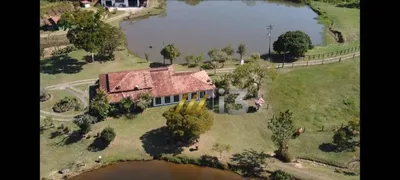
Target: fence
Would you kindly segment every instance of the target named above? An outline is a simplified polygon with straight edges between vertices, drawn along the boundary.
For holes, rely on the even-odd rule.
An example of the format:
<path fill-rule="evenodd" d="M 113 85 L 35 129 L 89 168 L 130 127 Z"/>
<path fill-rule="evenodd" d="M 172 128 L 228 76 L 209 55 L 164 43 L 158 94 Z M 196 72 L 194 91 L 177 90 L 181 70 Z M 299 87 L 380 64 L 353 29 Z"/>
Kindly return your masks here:
<path fill-rule="evenodd" d="M 326 58 L 335 57 L 343 55 L 350 54 L 356 52 L 360 50 L 360 46 L 355 46 L 357 47 L 352 47 L 347 49 L 338 51 L 325 53 L 312 55 L 307 55 L 302 59 L 309 60 L 323 59 Z"/>
<path fill-rule="evenodd" d="M 289 63 L 274 63 L 276 68 L 292 67 L 305 66 L 323 64 L 333 63 L 336 62 L 340 62 L 347 59 L 354 58 L 355 56 L 359 56 L 361 54 L 358 52 L 354 52 L 356 53 L 345 55 L 347 56 L 336 57 L 332 57 L 324 59 L 318 60 L 304 61 Z"/>

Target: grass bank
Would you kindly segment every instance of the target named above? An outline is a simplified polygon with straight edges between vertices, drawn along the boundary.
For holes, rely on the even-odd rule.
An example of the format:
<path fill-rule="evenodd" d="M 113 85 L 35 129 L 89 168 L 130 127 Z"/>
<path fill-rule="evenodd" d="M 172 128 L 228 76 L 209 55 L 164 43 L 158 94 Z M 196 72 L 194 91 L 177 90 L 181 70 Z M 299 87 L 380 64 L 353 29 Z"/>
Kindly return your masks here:
<path fill-rule="evenodd" d="M 343 50 L 360 45 L 360 9 L 339 7 L 335 5 L 321 2 L 312 1 L 307 4 L 319 15 L 318 22 L 324 25 L 324 39 L 325 43 L 324 46 L 318 46 L 311 50 L 307 52 L 307 55 L 319 54 L 323 53 L 332 52 Z M 329 29 L 330 26 L 333 29 L 341 32 L 345 40 L 345 43 L 339 43 L 335 40 L 335 36 Z"/>
<path fill-rule="evenodd" d="M 282 71 L 274 82 L 267 82 L 263 84 L 265 99 L 271 105 L 262 107 L 259 112 L 240 115 L 214 114 L 214 124 L 210 131 L 200 137 L 199 151 L 189 151 L 193 147 L 184 148 L 180 155 L 190 158 L 198 158 L 203 155 L 219 156 L 219 153 L 212 151 L 212 145 L 217 142 L 232 145 L 232 150 L 228 153 L 224 153 L 221 161 L 229 161 L 229 157 L 234 153 L 241 153 L 245 149 L 253 148 L 260 151 L 271 152 L 276 149 L 271 139 L 272 132 L 267 128 L 268 119 L 279 112 L 289 109 L 293 112 L 293 120 L 296 128 L 301 126 L 306 128 L 306 132 L 297 139 L 290 142 L 289 150 L 296 156 L 344 166 L 354 158 L 359 158 L 359 151 L 353 152 L 326 152 L 319 148 L 322 143 L 331 143 L 333 134 L 332 128 L 343 123 L 359 114 L 359 57 L 339 63 Z M 132 119 L 125 117 L 104 121 L 93 125 L 90 133 L 92 137 L 88 139 L 74 140 L 63 135 L 52 138 L 55 129 L 46 130 L 40 136 L 41 176 L 47 176 L 63 168 L 74 168 L 79 171 L 75 165 L 79 162 L 84 162 L 88 168 L 97 166 L 95 162 L 96 158 L 101 155 L 105 163 L 114 162 L 120 160 L 149 159 L 157 155 L 172 155 L 172 150 L 167 148 L 162 134 L 158 131 L 167 121 L 160 115 L 171 106 L 151 108 Z M 93 136 L 108 126 L 113 127 L 117 135 L 114 141 L 104 150 L 97 152 L 88 151 L 87 148 L 94 140 Z M 339 179 L 348 179 L 355 178 L 334 173 L 334 169 L 321 167 L 318 171 L 310 166 L 304 167 L 300 171 L 323 175 L 325 172 L 329 172 Z M 279 168 L 294 173 L 300 173 L 298 169 L 286 164 L 281 164 L 277 161 L 269 163 L 271 167 Z M 70 122 L 64 122 L 73 130 L 77 130 L 76 125 Z M 323 124 L 326 131 L 318 132 Z"/>

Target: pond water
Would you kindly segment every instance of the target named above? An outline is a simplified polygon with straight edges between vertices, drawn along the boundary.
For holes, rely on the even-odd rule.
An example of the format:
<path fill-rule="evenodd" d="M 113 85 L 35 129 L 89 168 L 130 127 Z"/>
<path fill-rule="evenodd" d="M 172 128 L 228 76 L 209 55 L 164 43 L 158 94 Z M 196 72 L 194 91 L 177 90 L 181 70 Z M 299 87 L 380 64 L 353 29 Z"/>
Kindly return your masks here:
<path fill-rule="evenodd" d="M 242 177 L 232 172 L 212 168 L 200 167 L 193 165 L 188 165 L 176 164 L 163 161 L 149 161 L 145 162 L 141 161 L 135 162 L 123 162 L 113 165 L 102 168 L 71 178 L 71 180 L 162 180 L 188 180 L 186 179 L 195 180 L 245 180 Z"/>
<path fill-rule="evenodd" d="M 205 59 L 208 60 L 207 52 L 212 48 L 221 48 L 231 44 L 235 50 L 241 42 L 246 44 L 247 48 L 247 53 L 256 52 L 263 54 L 268 53 L 269 42 L 268 33 L 266 26 L 272 23 L 273 27 L 271 35 L 271 52 L 273 42 L 283 33 L 287 31 L 299 30 L 303 31 L 309 35 L 314 45 L 319 45 L 323 44 L 323 25 L 318 23 L 315 18 L 319 16 L 306 5 L 276 1 L 256 1 L 252 0 L 248 1 L 203 1 L 191 0 L 179 1 L 167 0 L 166 10 L 163 14 L 146 18 L 141 20 L 120 22 L 121 27 L 125 33 L 128 41 L 128 47 L 132 52 L 143 58 L 146 51 L 149 55 L 149 60 L 153 62 L 163 62 L 160 52 L 163 47 L 169 43 L 173 43 L 181 50 L 182 54 L 174 63 L 179 63 L 184 62 L 184 57 L 189 54 L 196 55 L 203 54 Z"/>

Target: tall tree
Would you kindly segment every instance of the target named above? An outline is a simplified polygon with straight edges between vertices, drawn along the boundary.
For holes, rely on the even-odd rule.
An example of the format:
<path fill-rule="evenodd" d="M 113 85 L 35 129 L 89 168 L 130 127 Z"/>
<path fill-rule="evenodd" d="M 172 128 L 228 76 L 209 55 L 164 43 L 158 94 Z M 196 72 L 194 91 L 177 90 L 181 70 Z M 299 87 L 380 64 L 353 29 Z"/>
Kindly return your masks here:
<path fill-rule="evenodd" d="M 107 117 L 109 111 L 111 107 L 111 106 L 109 103 L 107 94 L 104 90 L 100 89 L 96 89 L 96 94 L 93 99 L 90 103 L 89 109 L 89 113 L 92 115 L 100 117 L 102 119 L 104 119 L 106 117 Z"/>
<path fill-rule="evenodd" d="M 292 114 L 293 113 L 288 110 L 284 111 L 286 112 L 280 112 L 279 116 L 273 116 L 268 123 L 268 127 L 272 132 L 272 134 L 271 139 L 278 148 L 278 152 L 279 154 L 283 154 L 288 152 L 288 142 L 291 138 L 294 131 L 293 123 L 291 118 Z"/>
<path fill-rule="evenodd" d="M 116 49 L 120 46 L 124 44 L 125 38 L 124 34 L 123 33 L 120 28 L 114 27 L 108 24 L 105 24 L 100 30 L 100 35 L 102 38 L 102 43 L 100 44 L 99 53 L 102 56 L 112 59 L 114 58 L 114 53 Z"/>
<path fill-rule="evenodd" d="M 273 43 L 273 49 L 280 54 L 289 52 L 289 54 L 295 57 L 299 57 L 304 55 L 308 50 L 313 48 L 314 47 L 312 44 L 310 37 L 305 33 L 297 30 L 298 31 L 289 31 L 279 36 L 277 40 Z"/>
<path fill-rule="evenodd" d="M 215 50 L 213 49 L 212 53 L 210 53 L 211 60 L 217 62 L 221 63 L 223 65 L 220 67 L 224 67 L 224 63 L 229 60 L 230 60 L 231 57 L 225 52 L 219 49 L 215 49 Z"/>
<path fill-rule="evenodd" d="M 187 142 L 191 142 L 196 139 L 198 139 L 200 135 L 211 129 L 214 119 L 212 115 L 211 115 L 206 107 L 203 107 L 200 112 L 194 112 L 192 111 L 186 112 L 186 108 L 187 104 L 186 103 L 179 113 L 175 111 L 176 107 L 173 108 L 163 113 L 163 116 L 167 119 L 166 124 L 168 129 L 171 133 L 173 137 L 182 141 Z"/>
<path fill-rule="evenodd" d="M 136 106 L 142 110 L 143 111 L 144 111 L 151 105 L 153 97 L 152 97 L 150 93 L 140 93 L 137 98 Z"/>
<path fill-rule="evenodd" d="M 270 78 L 273 80 L 275 77 L 274 73 L 275 69 L 273 69 L 265 67 L 260 66 L 258 63 L 248 63 L 237 67 L 232 74 L 232 81 L 233 85 L 237 86 L 240 88 L 250 88 L 255 85 L 256 85 L 257 97 L 258 95 L 263 81 L 271 75 Z"/>
<path fill-rule="evenodd" d="M 242 59 L 246 52 L 246 45 L 244 43 L 240 43 L 236 52 L 237 53 L 240 55 L 240 59 Z"/>
<path fill-rule="evenodd" d="M 220 158 L 222 158 L 222 154 L 224 151 L 228 152 L 230 151 L 232 147 L 228 144 L 225 144 L 215 143 L 213 146 L 212 150 L 220 153 Z"/>
<path fill-rule="evenodd" d="M 232 56 L 234 52 L 234 49 L 230 46 L 232 45 L 229 45 L 225 47 L 221 49 L 221 50 L 227 54 L 228 56 Z"/>
<path fill-rule="evenodd" d="M 181 54 L 180 50 L 177 47 L 176 48 L 174 44 L 169 44 L 163 48 L 160 53 L 161 53 L 161 54 L 165 59 L 169 59 L 170 60 L 170 64 L 172 65 L 174 60 L 181 55 Z"/>
<path fill-rule="evenodd" d="M 103 38 L 101 34 L 101 29 L 106 25 L 102 20 L 103 14 L 99 12 L 95 13 L 92 11 L 76 11 L 64 13 L 61 17 L 59 24 L 61 26 L 68 29 L 67 37 L 72 44 L 76 47 L 84 50 L 92 54 L 92 63 L 94 60 L 94 53 L 98 52 L 103 42 Z"/>

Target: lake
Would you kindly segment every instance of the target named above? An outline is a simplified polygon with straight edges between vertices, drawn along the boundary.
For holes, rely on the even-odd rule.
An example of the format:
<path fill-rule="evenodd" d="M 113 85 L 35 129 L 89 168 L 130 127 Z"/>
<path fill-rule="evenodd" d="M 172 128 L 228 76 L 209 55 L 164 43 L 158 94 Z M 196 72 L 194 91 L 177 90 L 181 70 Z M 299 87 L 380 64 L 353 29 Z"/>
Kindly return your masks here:
<path fill-rule="evenodd" d="M 323 25 L 318 23 L 315 18 L 319 16 L 306 5 L 285 2 L 255 1 L 202 1 L 195 5 L 197 0 L 175 1 L 168 0 L 166 6 L 166 11 L 161 15 L 133 21 L 123 21 L 120 25 L 126 35 L 128 43 L 128 48 L 137 55 L 144 58 L 144 53 L 148 52 L 150 61 L 155 62 L 163 62 L 163 58 L 160 54 L 161 49 L 168 44 L 173 43 L 181 50 L 182 54 L 174 63 L 179 63 L 184 62 L 184 57 L 189 54 L 196 55 L 203 54 L 206 60 L 208 60 L 207 52 L 212 48 L 221 48 L 231 44 L 235 50 L 240 43 L 245 43 L 247 47 L 247 55 L 254 51 L 263 54 L 268 53 L 269 42 L 268 33 L 266 26 L 272 23 L 273 27 L 271 37 L 271 46 L 278 36 L 287 31 L 299 30 L 303 31 L 309 35 L 314 45 L 323 45 Z"/>
<path fill-rule="evenodd" d="M 176 164 L 163 161 L 139 161 L 135 162 L 121 162 L 114 165 L 109 166 L 85 173 L 75 177 L 69 179 L 72 180 L 162 180 L 188 180 L 186 179 L 195 180 L 245 180 L 241 176 L 234 173 L 230 171 L 225 171 L 217 169 L 205 167 L 201 167 L 193 165 L 188 165 Z"/>

